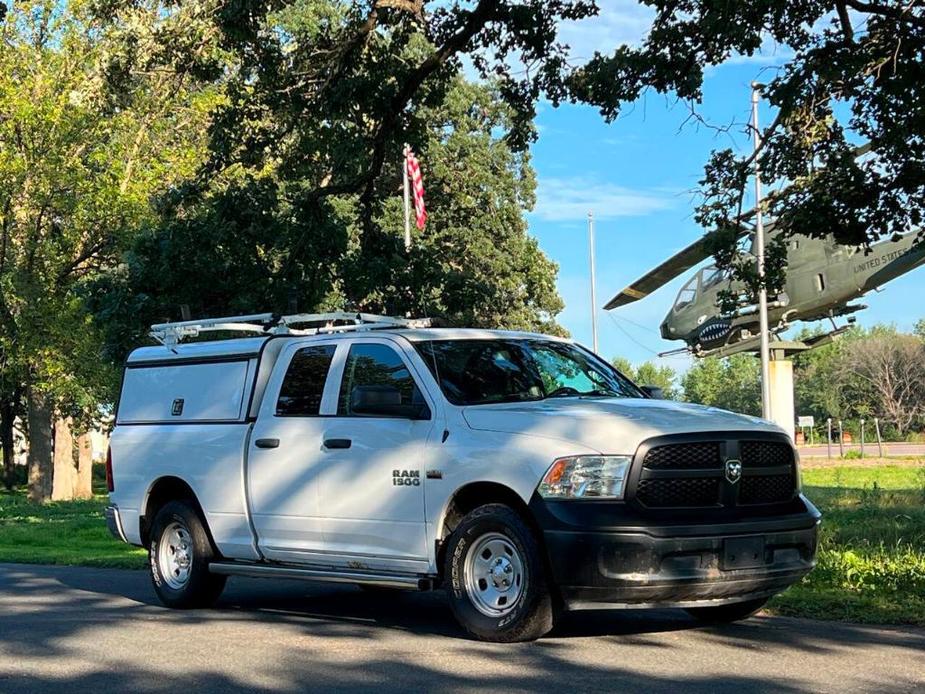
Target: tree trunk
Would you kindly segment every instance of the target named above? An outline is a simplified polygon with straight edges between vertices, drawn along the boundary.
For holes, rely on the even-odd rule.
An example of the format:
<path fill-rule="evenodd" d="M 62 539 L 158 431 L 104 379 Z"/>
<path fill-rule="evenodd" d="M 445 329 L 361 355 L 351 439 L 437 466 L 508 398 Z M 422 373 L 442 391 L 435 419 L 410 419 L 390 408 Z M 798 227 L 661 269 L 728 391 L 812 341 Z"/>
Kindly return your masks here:
<path fill-rule="evenodd" d="M 92 445 L 90 433 L 87 432 L 78 437 L 77 442 L 78 458 L 77 473 L 74 492 L 75 498 L 82 499 L 88 499 L 92 497 Z"/>
<path fill-rule="evenodd" d="M 0 405 L 0 448 L 2 448 L 3 474 L 3 484 L 9 491 L 14 488 L 15 480 L 14 429 L 15 409 L 12 402 L 4 400 Z"/>
<path fill-rule="evenodd" d="M 70 418 L 56 418 L 54 424 L 54 452 L 53 457 L 54 467 L 52 491 L 52 500 L 73 500 L 77 473 L 73 452 L 74 444 Z"/>
<path fill-rule="evenodd" d="M 40 503 L 49 500 L 52 494 L 53 465 L 52 411 L 47 396 L 30 388 L 27 400 L 29 433 L 29 444 L 28 497 L 30 501 Z"/>

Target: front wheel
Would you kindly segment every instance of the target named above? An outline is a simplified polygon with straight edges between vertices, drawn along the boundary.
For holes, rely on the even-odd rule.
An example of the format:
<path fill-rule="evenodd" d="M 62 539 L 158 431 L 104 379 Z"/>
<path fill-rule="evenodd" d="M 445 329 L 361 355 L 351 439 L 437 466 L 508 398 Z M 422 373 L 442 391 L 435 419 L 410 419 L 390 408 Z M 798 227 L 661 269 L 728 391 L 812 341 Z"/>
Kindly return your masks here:
<path fill-rule="evenodd" d="M 226 580 L 225 576 L 213 574 L 209 571 L 209 564 L 217 558 L 204 524 L 196 508 L 188 501 L 173 501 L 164 505 L 157 513 L 151 526 L 149 554 L 150 573 L 155 591 L 162 602 L 168 607 L 184 609 L 212 606 L 223 590 Z"/>
<path fill-rule="evenodd" d="M 528 641 L 541 637 L 552 629 L 554 620 L 553 600 L 547 587 L 546 573 L 538 540 L 522 518 L 509 507 L 499 504 L 489 504 L 477 508 L 465 516 L 449 538 L 444 569 L 451 608 L 460 624 L 472 635 L 482 640 L 496 642 Z"/>
<path fill-rule="evenodd" d="M 745 619 L 757 613 L 767 602 L 768 597 L 730 604 L 706 607 L 687 608 L 686 612 L 699 621 L 715 624 L 731 623 Z"/>

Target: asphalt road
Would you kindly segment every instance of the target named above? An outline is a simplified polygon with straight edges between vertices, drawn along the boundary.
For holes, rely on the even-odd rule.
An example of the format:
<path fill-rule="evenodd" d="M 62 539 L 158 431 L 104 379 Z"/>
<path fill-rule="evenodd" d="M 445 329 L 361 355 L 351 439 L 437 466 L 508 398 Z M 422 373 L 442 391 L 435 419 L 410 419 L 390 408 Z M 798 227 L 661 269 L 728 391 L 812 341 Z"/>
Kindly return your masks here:
<path fill-rule="evenodd" d="M 925 630 L 869 627 L 760 616 L 743 623 L 722 627 L 700 627 L 680 611 L 640 612 L 594 612 L 571 616 L 555 635 L 531 644 L 503 645 L 477 643 L 463 637 L 439 594 L 368 594 L 353 587 L 232 579 L 217 609 L 178 613 L 158 606 L 144 572 L 0 564 L 0 692 L 158 691 L 231 693 L 239 691 L 482 692 L 556 691 L 560 693 L 634 690 L 638 692 L 901 692 L 925 689 Z"/>
<path fill-rule="evenodd" d="M 883 443 L 883 450 L 884 456 L 925 456 L 925 444 L 905 443 Z M 829 454 L 827 446 L 824 441 L 822 445 L 802 446 L 798 447 L 801 457 L 825 457 Z M 864 452 L 867 457 L 877 457 L 879 453 L 877 443 L 868 441 L 865 445 Z M 860 444 L 858 442 L 844 445 L 844 451 L 853 450 L 860 451 Z M 833 458 L 838 458 L 839 454 L 838 442 L 834 442 L 831 449 Z"/>

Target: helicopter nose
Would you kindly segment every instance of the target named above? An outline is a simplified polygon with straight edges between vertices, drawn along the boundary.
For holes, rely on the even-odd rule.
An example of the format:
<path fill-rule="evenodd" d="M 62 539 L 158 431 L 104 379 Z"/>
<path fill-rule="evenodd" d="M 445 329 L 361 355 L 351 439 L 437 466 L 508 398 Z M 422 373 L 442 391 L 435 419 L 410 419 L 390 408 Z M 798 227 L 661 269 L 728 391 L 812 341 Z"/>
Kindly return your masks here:
<path fill-rule="evenodd" d="M 660 333 L 663 339 L 669 340 L 676 339 L 676 336 L 671 328 L 669 318 L 665 317 L 667 318 L 660 324 Z"/>

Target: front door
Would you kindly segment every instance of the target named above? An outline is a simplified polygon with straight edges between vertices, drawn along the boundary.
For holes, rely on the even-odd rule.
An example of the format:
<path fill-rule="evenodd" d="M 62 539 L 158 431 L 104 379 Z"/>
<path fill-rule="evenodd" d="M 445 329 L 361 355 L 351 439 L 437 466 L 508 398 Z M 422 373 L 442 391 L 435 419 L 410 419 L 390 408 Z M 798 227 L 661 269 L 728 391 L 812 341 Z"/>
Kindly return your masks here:
<path fill-rule="evenodd" d="M 334 562 L 355 568 L 425 571 L 428 565 L 425 526 L 424 486 L 424 461 L 426 445 L 435 428 L 434 405 L 418 385 L 413 365 L 399 344 L 385 338 L 364 338 L 351 343 L 342 368 L 336 416 L 324 419 L 324 461 L 318 480 L 319 506 L 324 519 L 325 550 Z"/>
<path fill-rule="evenodd" d="M 318 475 L 324 460 L 322 444 L 326 424 L 324 414 L 333 414 L 336 404 L 337 382 L 326 383 L 337 349 L 336 343 L 291 344 L 279 355 L 279 364 L 267 385 L 263 402 L 248 445 L 247 476 L 250 512 L 260 550 L 267 559 L 315 563 L 324 550 L 323 525 L 318 502 Z"/>

